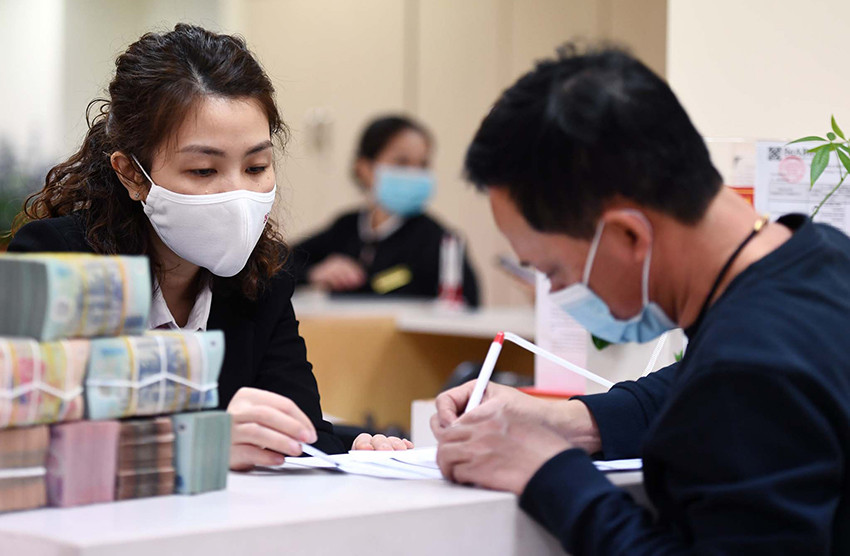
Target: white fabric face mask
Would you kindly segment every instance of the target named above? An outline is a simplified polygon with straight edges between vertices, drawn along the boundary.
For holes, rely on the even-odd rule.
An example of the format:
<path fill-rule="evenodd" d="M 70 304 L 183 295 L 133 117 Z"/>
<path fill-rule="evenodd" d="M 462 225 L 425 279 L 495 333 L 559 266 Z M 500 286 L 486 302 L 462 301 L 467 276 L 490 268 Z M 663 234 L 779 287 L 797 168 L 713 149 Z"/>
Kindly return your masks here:
<path fill-rule="evenodd" d="M 207 269 L 217 276 L 232 277 L 243 269 L 261 236 L 270 214 L 276 194 L 276 185 L 267 193 L 240 190 L 214 194 L 196 195 L 179 194 L 155 184 L 136 158 L 131 155 L 151 185 L 146 201 L 142 201 L 145 213 L 160 239 L 177 255 L 187 261 Z"/>

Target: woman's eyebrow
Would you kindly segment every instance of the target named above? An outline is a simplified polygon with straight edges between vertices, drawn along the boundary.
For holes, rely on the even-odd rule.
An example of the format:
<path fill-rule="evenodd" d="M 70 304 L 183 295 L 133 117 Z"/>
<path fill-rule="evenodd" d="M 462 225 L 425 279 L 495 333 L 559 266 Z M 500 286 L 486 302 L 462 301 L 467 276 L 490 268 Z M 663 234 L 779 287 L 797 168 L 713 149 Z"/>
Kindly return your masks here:
<path fill-rule="evenodd" d="M 264 150 L 273 148 L 273 144 L 269 139 L 260 143 L 246 151 L 245 156 L 249 156 L 256 153 Z"/>
<path fill-rule="evenodd" d="M 219 149 L 210 146 L 200 145 L 189 145 L 182 148 L 177 152 L 182 153 L 186 152 L 193 153 L 197 153 L 214 156 L 223 157 L 225 156 L 225 152 Z"/>
<path fill-rule="evenodd" d="M 227 154 L 223 150 L 210 146 L 197 144 L 193 144 L 182 148 L 177 152 L 182 153 L 198 153 L 212 156 L 223 157 Z M 266 140 L 252 147 L 246 151 L 245 156 L 249 156 L 256 153 L 264 150 L 273 148 L 273 144 L 270 140 Z"/>

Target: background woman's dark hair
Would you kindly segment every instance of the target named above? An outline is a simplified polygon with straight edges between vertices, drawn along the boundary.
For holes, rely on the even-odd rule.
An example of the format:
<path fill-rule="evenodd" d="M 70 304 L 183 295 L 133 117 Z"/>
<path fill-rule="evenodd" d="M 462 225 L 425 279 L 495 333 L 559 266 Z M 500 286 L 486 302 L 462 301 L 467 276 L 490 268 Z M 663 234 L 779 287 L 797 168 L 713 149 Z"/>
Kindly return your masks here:
<path fill-rule="evenodd" d="M 365 127 L 360 136 L 355 153 L 355 160 L 363 159 L 374 161 L 389 143 L 400 133 L 407 130 L 412 130 L 422 134 L 429 146 L 432 144 L 432 138 L 430 133 L 423 125 L 409 117 L 398 115 L 384 115 L 371 120 Z M 359 179 L 355 172 L 353 177 L 359 184 Z"/>
<path fill-rule="evenodd" d="M 576 44 L 563 47 L 556 59 L 543 61 L 502 94 L 482 123 L 468 149 L 465 162 L 466 176 L 479 187 L 504 186 L 525 218 L 535 229 L 591 238 L 605 202 L 619 196 L 668 214 L 685 223 L 694 223 L 700 219 L 721 186 L 721 178 L 711 162 L 704 142 L 668 85 L 643 64 L 622 50 L 609 47 L 582 51 Z"/>
<path fill-rule="evenodd" d="M 28 199 L 13 231 L 19 229 L 27 219 L 41 219 L 79 212 L 84 218 L 88 242 L 97 254 L 145 254 L 151 257 L 154 270 L 161 278 L 161 269 L 150 246 L 150 227 L 140 202 L 131 199 L 110 165 L 110 156 L 115 150 L 134 155 L 149 170 L 155 149 L 170 138 L 196 103 L 205 96 L 255 99 L 268 116 L 271 137 L 282 147 L 288 138 L 288 130 L 277 109 L 272 83 L 241 38 L 211 32 L 196 26 L 177 24 L 172 32 L 145 34 L 116 59 L 115 74 L 109 86 L 109 98 L 92 100 L 86 113 L 89 130 L 79 151 L 48 172 L 44 188 Z M 235 278 L 243 293 L 250 298 L 256 298 L 266 281 L 282 269 L 288 251 L 274 222 L 270 221 L 245 267 Z"/>

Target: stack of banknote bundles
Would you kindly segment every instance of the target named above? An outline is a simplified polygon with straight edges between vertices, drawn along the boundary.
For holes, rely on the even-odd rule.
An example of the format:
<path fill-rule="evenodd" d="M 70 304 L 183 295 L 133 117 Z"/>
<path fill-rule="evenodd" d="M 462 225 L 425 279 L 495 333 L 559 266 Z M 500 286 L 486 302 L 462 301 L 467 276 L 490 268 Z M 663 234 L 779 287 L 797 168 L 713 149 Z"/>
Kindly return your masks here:
<path fill-rule="evenodd" d="M 175 477 L 174 460 L 175 437 L 171 417 L 159 417 L 157 418 L 124 420 L 120 422 L 120 429 L 115 486 L 115 498 L 119 500 L 169 494 L 174 492 Z"/>
<path fill-rule="evenodd" d="M 46 503 L 45 469 L 49 437 L 49 430 L 46 425 L 0 430 L 0 511 L 20 510 L 41 507 Z"/>
<path fill-rule="evenodd" d="M 0 258 L 0 336 L 28 337 L 42 342 L 62 339 L 141 334 L 146 330 L 152 297 L 148 258 L 139 256 L 101 256 L 82 254 L 3 254 Z"/>
<path fill-rule="evenodd" d="M 47 461 L 47 480 L 48 502 L 50 506 L 67 507 L 115 500 L 115 485 L 116 459 L 120 426 L 117 421 L 94 422 L 90 421 L 77 421 L 77 422 L 57 424 L 50 427 L 50 442 Z"/>
<path fill-rule="evenodd" d="M 183 494 L 195 494 L 225 489 L 229 462 L 231 420 L 229 414 L 223 411 L 208 411 L 206 412 L 186 413 L 173 416 L 173 421 L 176 438 L 175 466 L 177 471 L 176 492 Z"/>
<path fill-rule="evenodd" d="M 151 299 L 149 264 L 145 257 L 98 256 L 83 254 L 0 255 L 0 484 L 0 511 L 52 505 L 65 506 L 172 493 L 181 475 L 188 487 L 179 492 L 200 492 L 224 488 L 229 450 L 230 417 L 222 411 L 181 414 L 183 435 L 175 435 L 176 423 L 170 417 L 125 419 L 131 417 L 162 415 L 215 408 L 218 404 L 217 383 L 224 355 L 224 338 L 221 332 L 146 331 Z"/>

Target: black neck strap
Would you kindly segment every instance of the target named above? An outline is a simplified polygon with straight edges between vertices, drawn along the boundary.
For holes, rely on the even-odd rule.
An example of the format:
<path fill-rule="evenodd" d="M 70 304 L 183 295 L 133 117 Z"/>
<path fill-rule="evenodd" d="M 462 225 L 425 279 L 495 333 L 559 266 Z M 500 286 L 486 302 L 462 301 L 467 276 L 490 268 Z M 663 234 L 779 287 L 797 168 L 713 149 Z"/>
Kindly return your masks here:
<path fill-rule="evenodd" d="M 688 327 L 691 330 L 697 330 L 702 321 L 719 286 L 740 253 L 757 234 L 764 228 L 768 221 L 768 216 L 764 216 L 756 221 L 751 232 L 748 235 L 738 246 L 725 263 L 718 274 L 701 308 L 697 318 L 692 325 Z"/>

